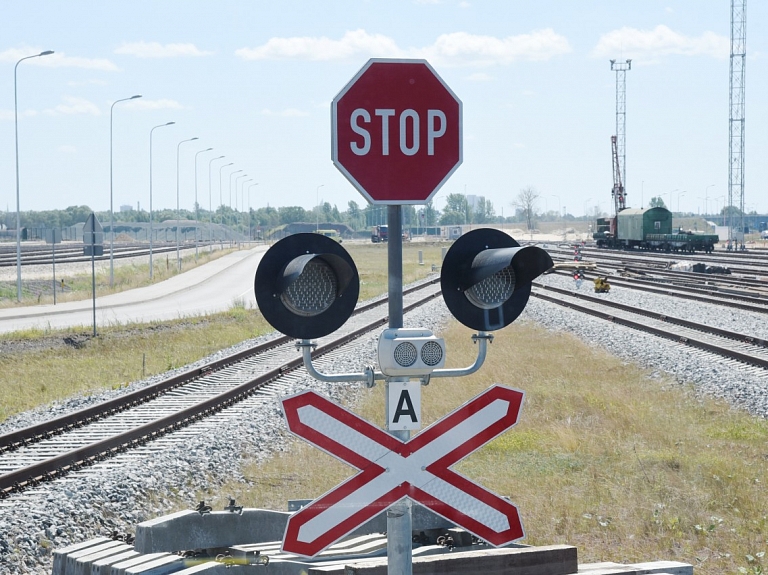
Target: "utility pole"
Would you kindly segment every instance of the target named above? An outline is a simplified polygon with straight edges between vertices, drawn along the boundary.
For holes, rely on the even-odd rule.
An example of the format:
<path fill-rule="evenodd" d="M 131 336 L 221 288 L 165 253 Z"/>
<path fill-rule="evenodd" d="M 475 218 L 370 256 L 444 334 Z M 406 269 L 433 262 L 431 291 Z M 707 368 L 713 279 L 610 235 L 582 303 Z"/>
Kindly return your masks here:
<path fill-rule="evenodd" d="M 728 216 L 729 240 L 741 239 L 743 244 L 744 238 L 744 181 L 745 117 L 745 71 L 746 49 L 746 0 L 731 0 L 731 38 L 729 96 L 729 155 L 728 198 L 729 212 Z M 734 201 L 737 201 L 740 214 L 738 220 L 734 212 Z M 738 225 L 738 235 L 734 230 Z"/>
<path fill-rule="evenodd" d="M 620 165 L 620 172 L 624 193 L 626 199 L 627 182 L 626 177 L 626 144 L 625 140 L 626 126 L 626 72 L 631 70 L 631 60 L 627 59 L 624 63 L 619 63 L 615 60 L 610 60 L 611 66 L 611 70 L 616 72 L 616 152 Z"/>

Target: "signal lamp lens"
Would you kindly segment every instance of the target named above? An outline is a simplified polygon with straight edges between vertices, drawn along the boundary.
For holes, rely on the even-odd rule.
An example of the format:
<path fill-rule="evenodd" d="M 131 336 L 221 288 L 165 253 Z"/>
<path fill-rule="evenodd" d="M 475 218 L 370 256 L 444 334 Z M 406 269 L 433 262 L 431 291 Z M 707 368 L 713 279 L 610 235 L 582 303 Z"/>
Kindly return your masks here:
<path fill-rule="evenodd" d="M 515 288 L 515 274 L 511 265 L 478 282 L 464 292 L 467 298 L 476 306 L 482 309 L 495 309 L 511 298 Z"/>
<path fill-rule="evenodd" d="M 397 364 L 403 367 L 408 367 L 414 364 L 417 358 L 417 351 L 415 346 L 409 342 L 403 342 L 396 346 L 393 353 L 394 358 Z"/>
<path fill-rule="evenodd" d="M 290 310 L 298 315 L 308 317 L 318 315 L 329 309 L 336 299 L 338 292 L 338 283 L 336 275 L 330 265 L 321 259 L 315 258 L 304 266 L 302 272 L 285 290 L 280 296 L 282 303 Z"/>
<path fill-rule="evenodd" d="M 436 341 L 428 341 L 421 347 L 421 359 L 424 364 L 431 367 L 438 365 L 443 357 L 443 351 L 441 346 Z"/>

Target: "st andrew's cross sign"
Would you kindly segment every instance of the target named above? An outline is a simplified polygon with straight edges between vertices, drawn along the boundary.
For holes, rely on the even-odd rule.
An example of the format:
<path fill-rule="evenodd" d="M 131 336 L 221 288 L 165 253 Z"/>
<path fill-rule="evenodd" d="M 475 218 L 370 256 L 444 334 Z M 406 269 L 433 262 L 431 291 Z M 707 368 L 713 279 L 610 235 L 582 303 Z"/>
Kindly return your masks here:
<path fill-rule="evenodd" d="M 523 392 L 497 384 L 407 441 L 402 441 L 313 391 L 306 391 L 284 399 L 282 405 L 290 431 L 357 469 L 359 473 L 291 516 L 287 525 L 283 543 L 283 551 L 306 556 L 314 556 L 402 498 L 408 497 L 493 545 L 500 546 L 524 536 L 517 509 L 514 505 L 453 471 L 450 467 L 516 424 L 524 396 Z"/>

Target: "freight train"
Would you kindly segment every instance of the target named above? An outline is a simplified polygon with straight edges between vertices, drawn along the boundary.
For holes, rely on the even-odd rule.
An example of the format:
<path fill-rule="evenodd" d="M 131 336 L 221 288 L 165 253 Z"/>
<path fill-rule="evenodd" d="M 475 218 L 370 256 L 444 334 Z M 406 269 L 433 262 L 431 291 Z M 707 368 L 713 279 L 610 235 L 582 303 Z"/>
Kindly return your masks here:
<path fill-rule="evenodd" d="M 717 235 L 672 229 L 672 213 L 665 208 L 655 207 L 646 209 L 623 209 L 613 218 L 598 218 L 596 229 L 592 236 L 598 247 L 617 249 L 639 249 L 692 252 L 699 251 L 711 253 L 719 239 Z"/>

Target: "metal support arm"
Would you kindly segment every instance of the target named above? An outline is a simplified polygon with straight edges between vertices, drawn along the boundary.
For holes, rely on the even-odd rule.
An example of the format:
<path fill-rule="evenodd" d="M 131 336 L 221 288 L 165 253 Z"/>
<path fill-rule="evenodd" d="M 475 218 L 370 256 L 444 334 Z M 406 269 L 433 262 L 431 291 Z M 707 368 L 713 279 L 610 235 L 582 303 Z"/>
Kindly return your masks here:
<path fill-rule="evenodd" d="M 437 369 L 431 372 L 430 377 L 460 377 L 472 374 L 478 370 L 484 363 L 487 353 L 487 343 L 492 342 L 494 335 L 481 331 L 477 334 L 472 336 L 473 342 L 478 343 L 479 341 L 478 353 L 477 357 L 473 365 L 465 368 L 451 369 Z"/>
<path fill-rule="evenodd" d="M 372 366 L 366 366 L 363 373 L 324 374 L 316 370 L 312 363 L 311 350 L 315 345 L 309 340 L 301 340 L 296 343 L 297 349 L 301 349 L 305 367 L 311 376 L 320 381 L 335 383 L 344 382 L 363 381 L 369 387 L 375 386 L 375 380 L 384 380 L 385 376 L 380 372 L 375 371 Z"/>

